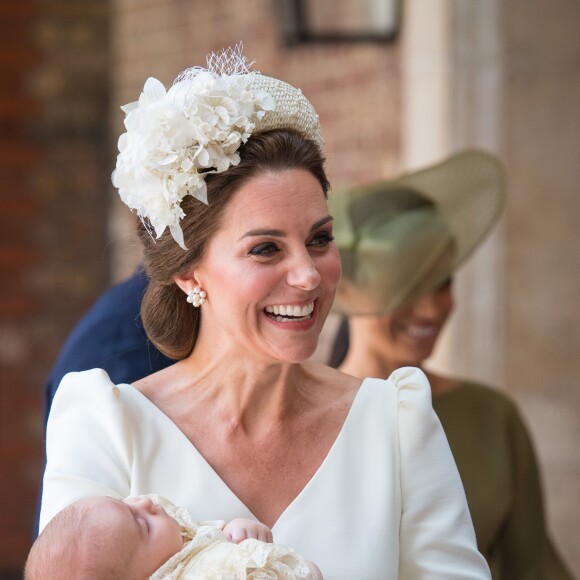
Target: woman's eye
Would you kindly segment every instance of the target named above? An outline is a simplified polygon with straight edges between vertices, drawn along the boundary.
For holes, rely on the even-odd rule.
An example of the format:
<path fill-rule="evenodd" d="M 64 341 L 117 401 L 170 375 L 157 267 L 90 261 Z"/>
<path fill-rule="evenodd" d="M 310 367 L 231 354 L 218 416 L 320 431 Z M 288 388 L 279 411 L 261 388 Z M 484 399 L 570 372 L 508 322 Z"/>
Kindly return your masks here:
<path fill-rule="evenodd" d="M 324 232 L 317 235 L 312 240 L 309 245 L 316 247 L 322 248 L 326 247 L 335 239 L 334 236 L 328 233 Z"/>
<path fill-rule="evenodd" d="M 263 257 L 269 257 L 274 255 L 280 251 L 278 247 L 274 243 L 266 242 L 267 243 L 262 243 L 255 246 L 248 252 L 252 255 Z"/>

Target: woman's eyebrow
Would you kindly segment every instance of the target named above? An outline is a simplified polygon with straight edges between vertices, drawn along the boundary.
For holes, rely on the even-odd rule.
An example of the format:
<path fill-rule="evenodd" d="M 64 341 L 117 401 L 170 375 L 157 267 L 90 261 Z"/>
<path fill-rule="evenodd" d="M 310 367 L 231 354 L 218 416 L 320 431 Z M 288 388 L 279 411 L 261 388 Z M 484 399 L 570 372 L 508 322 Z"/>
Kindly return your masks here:
<path fill-rule="evenodd" d="M 310 230 L 312 232 L 317 229 L 324 225 L 330 221 L 332 221 L 335 219 L 330 215 L 328 215 L 323 218 L 314 224 L 313 225 Z"/>
<path fill-rule="evenodd" d="M 276 229 L 255 229 L 247 232 L 239 238 L 238 242 L 239 241 L 247 237 L 260 236 L 283 237 L 287 236 L 286 232 Z M 324 225 L 328 222 L 334 219 L 332 216 L 328 215 L 313 224 L 310 229 L 310 233 Z"/>
<path fill-rule="evenodd" d="M 241 240 L 248 237 L 261 236 L 284 237 L 286 236 L 286 233 L 281 230 L 273 229 L 255 229 L 247 232 L 238 239 Z"/>

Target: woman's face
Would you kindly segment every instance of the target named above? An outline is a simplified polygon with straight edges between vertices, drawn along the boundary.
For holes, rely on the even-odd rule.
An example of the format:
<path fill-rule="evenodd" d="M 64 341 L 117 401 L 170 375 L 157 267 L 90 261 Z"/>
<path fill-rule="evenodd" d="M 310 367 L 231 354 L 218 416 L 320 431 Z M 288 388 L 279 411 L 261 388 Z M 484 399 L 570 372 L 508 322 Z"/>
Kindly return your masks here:
<path fill-rule="evenodd" d="M 389 363 L 395 366 L 411 365 L 418 366 L 431 355 L 435 346 L 437 339 L 453 308 L 452 285 L 449 281 L 438 289 L 420 298 L 409 306 L 398 309 L 388 315 L 369 318 L 369 331 L 377 348 Z"/>
<path fill-rule="evenodd" d="M 316 178 L 309 171 L 293 169 L 267 172 L 254 177 L 236 192 L 225 208 L 220 227 L 209 242 L 202 262 L 191 270 L 191 274 L 207 294 L 207 302 L 202 306 L 200 338 L 205 334 L 231 352 L 288 362 L 299 362 L 311 356 L 315 349 L 321 329 L 330 309 L 341 273 L 340 258 L 332 237 L 332 221 L 322 189 Z M 186 292 L 192 283 L 182 279 L 177 281 Z"/>

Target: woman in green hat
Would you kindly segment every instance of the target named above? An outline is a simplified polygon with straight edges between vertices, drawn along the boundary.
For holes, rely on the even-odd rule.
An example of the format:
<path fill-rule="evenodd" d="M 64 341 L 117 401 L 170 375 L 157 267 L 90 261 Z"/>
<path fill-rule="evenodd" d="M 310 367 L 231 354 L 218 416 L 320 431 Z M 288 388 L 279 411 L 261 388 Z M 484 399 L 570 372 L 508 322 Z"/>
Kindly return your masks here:
<path fill-rule="evenodd" d="M 422 367 L 425 360 L 432 354 L 441 331 L 453 309 L 452 278 L 455 271 L 486 236 L 500 216 L 505 201 L 503 169 L 497 159 L 483 151 L 469 150 L 453 156 L 441 163 L 397 179 L 337 192 L 331 200 L 331 211 L 335 219 L 335 233 L 343 264 L 343 274 L 334 306 L 347 316 L 340 326 L 329 364 L 353 376 L 387 377 L 398 368 L 406 366 Z M 432 390 L 433 404 L 446 433 L 463 482 L 480 550 L 488 561 L 494 579 L 572 579 L 553 548 L 547 533 L 538 467 L 529 434 L 515 405 L 503 392 L 470 381 L 447 377 L 426 371 Z"/>

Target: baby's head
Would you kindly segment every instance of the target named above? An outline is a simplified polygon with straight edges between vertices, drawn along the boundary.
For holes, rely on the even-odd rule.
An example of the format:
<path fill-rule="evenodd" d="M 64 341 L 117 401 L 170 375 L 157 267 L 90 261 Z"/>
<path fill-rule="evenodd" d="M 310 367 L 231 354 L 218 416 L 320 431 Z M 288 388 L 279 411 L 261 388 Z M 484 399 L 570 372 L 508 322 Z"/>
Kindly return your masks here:
<path fill-rule="evenodd" d="M 142 580 L 152 575 L 162 564 L 183 547 L 183 540 L 178 523 L 148 497 L 130 498 L 122 501 L 107 497 L 93 497 L 80 500 L 63 510 L 52 519 L 35 542 L 28 557 L 25 572 L 25 580 L 34 580 L 42 578 L 77 580 Z"/>

